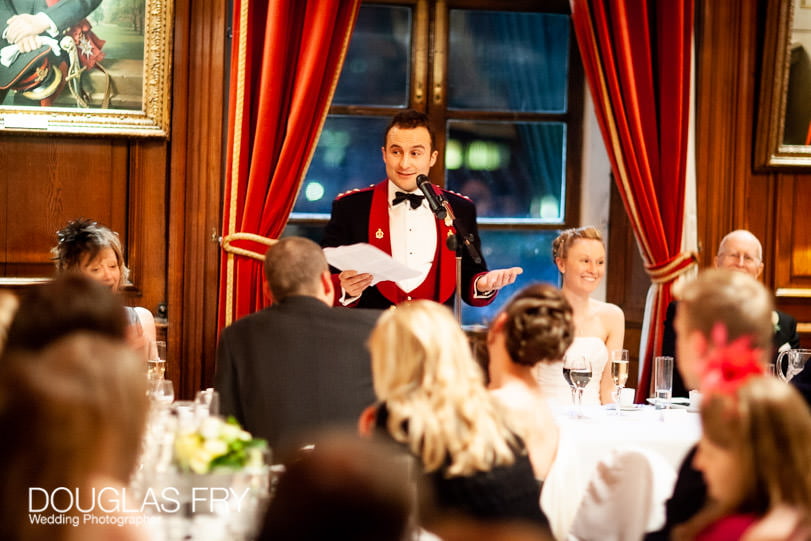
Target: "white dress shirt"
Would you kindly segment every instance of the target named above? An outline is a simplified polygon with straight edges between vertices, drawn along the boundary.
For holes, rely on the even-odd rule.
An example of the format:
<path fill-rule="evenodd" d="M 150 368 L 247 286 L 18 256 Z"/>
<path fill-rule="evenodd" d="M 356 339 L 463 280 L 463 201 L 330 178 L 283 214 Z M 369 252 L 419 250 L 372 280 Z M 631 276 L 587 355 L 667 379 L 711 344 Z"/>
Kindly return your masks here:
<path fill-rule="evenodd" d="M 396 205 L 391 205 L 397 191 L 403 191 L 389 180 L 388 185 L 388 195 L 390 238 L 393 259 L 420 273 L 417 277 L 395 282 L 403 291 L 410 292 L 420 285 L 425 279 L 430 271 L 433 264 L 437 244 L 436 219 L 425 199 L 415 210 L 407 200 Z M 421 191 L 418 189 L 410 193 L 422 195 Z"/>

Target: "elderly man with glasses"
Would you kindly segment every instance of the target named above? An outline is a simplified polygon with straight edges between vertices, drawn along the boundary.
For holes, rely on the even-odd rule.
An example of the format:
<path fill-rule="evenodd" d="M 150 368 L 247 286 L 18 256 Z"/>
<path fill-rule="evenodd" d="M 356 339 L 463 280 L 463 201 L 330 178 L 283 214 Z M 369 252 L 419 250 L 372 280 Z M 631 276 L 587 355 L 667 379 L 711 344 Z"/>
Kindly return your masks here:
<path fill-rule="evenodd" d="M 730 232 L 720 241 L 714 264 L 714 267 L 746 273 L 756 279 L 760 279 L 764 266 L 762 245 L 756 236 L 749 231 L 740 229 Z M 773 347 L 774 345 L 773 357 L 775 361 L 779 351 L 790 348 L 794 349 L 800 347 L 800 340 L 796 329 L 797 323 L 793 316 L 775 309 L 772 315 L 772 322 L 774 326 Z M 676 311 L 677 301 L 673 301 L 668 307 L 664 328 L 662 355 L 675 356 L 675 333 L 673 325 Z M 673 396 L 687 396 L 688 391 L 680 377 L 678 371 L 674 369 Z M 811 391 L 811 372 L 807 376 Z M 795 379 L 801 380 L 799 374 Z"/>

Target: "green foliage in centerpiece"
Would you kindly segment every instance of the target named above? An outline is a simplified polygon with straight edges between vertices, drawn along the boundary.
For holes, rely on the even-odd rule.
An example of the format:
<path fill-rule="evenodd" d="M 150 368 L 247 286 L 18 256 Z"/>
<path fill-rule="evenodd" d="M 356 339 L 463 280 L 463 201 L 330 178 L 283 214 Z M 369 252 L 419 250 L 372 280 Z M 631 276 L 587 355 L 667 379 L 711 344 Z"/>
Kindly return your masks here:
<path fill-rule="evenodd" d="M 214 416 L 203 419 L 196 431 L 177 434 L 174 443 L 174 463 L 180 471 L 202 474 L 213 472 L 241 471 L 250 468 L 261 468 L 264 464 L 264 456 L 267 449 L 266 440 L 255 438 L 242 428 L 234 417 L 230 417 L 226 420 Z"/>

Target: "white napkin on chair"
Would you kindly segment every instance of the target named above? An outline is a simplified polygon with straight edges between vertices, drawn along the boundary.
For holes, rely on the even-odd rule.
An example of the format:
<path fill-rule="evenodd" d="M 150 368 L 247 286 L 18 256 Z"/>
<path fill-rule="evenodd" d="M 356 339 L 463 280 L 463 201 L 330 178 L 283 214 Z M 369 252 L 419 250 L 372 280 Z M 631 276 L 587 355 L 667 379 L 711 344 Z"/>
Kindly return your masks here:
<path fill-rule="evenodd" d="M 646 532 L 658 529 L 665 523 L 665 501 L 671 496 L 676 477 L 676 471 L 664 458 L 653 452 L 638 448 L 615 449 L 604 459 L 599 462 L 590 480 L 585 494 L 576 513 L 568 539 L 572 541 L 624 541 L 641 539 Z"/>

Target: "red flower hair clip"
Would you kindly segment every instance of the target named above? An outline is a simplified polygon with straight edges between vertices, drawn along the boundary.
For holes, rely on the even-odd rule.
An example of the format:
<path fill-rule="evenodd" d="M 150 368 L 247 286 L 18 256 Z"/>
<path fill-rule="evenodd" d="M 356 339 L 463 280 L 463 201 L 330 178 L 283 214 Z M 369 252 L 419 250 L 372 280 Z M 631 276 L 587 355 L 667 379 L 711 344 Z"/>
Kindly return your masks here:
<path fill-rule="evenodd" d="M 738 388 L 746 382 L 751 376 L 760 376 L 765 373 L 762 360 L 763 350 L 752 346 L 752 339 L 748 336 L 741 336 L 731 343 L 727 343 L 727 328 L 721 323 L 717 323 L 713 328 L 711 337 L 715 346 L 714 350 L 707 359 L 702 380 L 702 392 L 716 392 L 730 396 L 734 396 Z"/>

